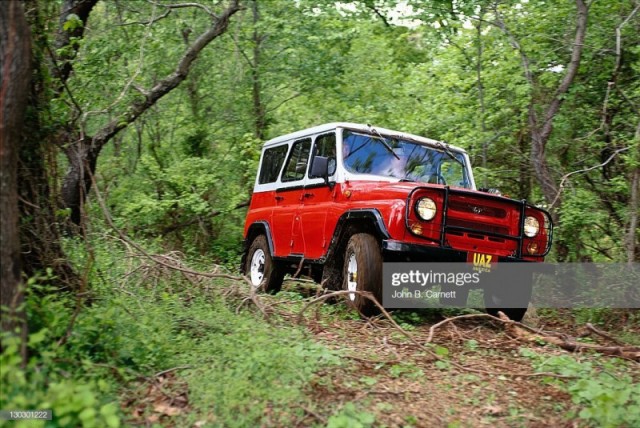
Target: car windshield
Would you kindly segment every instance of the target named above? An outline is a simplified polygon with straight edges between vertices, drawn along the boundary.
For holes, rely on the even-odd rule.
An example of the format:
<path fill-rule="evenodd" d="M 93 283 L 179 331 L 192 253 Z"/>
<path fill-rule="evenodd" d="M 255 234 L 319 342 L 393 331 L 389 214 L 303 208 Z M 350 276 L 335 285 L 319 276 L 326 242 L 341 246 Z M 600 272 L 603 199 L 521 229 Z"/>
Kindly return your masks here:
<path fill-rule="evenodd" d="M 345 130 L 343 136 L 343 157 L 345 168 L 352 173 L 367 174 L 396 178 L 402 181 L 412 181 L 447 185 L 465 188 L 471 188 L 471 184 L 467 174 L 465 156 L 460 153 L 451 151 L 443 143 L 442 148 L 436 148 L 401 139 L 379 135 L 374 136 Z"/>

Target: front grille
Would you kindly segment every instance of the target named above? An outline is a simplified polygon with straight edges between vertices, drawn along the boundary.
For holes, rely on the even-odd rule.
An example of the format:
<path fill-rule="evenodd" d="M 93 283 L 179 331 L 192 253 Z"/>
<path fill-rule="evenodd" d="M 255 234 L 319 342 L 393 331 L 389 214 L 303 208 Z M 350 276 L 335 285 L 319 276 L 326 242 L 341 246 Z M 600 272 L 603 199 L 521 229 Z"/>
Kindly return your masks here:
<path fill-rule="evenodd" d="M 497 234 L 508 235 L 510 230 L 506 227 L 481 223 L 473 221 L 469 221 L 460 219 L 448 218 L 447 223 L 448 226 L 459 227 L 470 229 L 476 232 L 485 232 Z"/>
<path fill-rule="evenodd" d="M 482 204 L 476 204 L 468 202 L 451 200 L 450 199 L 448 209 L 454 211 L 468 213 L 472 213 L 476 215 L 480 215 L 489 217 L 500 218 L 504 218 L 507 216 L 507 212 L 501 208 L 493 207 Z"/>

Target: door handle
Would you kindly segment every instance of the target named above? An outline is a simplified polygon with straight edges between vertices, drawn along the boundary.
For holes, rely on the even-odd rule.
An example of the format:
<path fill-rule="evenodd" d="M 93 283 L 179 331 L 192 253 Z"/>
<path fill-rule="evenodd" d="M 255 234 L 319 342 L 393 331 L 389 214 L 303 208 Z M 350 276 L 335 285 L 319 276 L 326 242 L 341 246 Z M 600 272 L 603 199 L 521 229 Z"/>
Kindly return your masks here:
<path fill-rule="evenodd" d="M 314 194 L 312 193 L 304 193 L 303 196 L 303 198 L 309 198 L 314 196 Z"/>
<path fill-rule="evenodd" d="M 283 196 L 275 196 L 275 200 L 277 201 L 281 201 L 285 199 L 284 198 Z"/>

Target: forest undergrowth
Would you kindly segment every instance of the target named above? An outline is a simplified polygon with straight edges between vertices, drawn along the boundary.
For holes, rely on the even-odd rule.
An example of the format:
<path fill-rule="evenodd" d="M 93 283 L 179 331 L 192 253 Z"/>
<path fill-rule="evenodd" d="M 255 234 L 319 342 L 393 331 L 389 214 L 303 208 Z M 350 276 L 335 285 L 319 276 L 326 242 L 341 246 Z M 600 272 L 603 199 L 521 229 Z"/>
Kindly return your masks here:
<path fill-rule="evenodd" d="M 47 273 L 28 280 L 26 306 L 29 322 L 28 365 L 21 368 L 18 345 L 5 340 L 2 358 L 2 408 L 53 409 L 53 421 L 22 421 L 14 426 L 328 426 L 333 427 L 406 426 L 555 426 L 573 421 L 595 426 L 636 426 L 640 421 L 640 389 L 636 360 L 593 353 L 588 348 L 572 354 L 538 336 L 526 337 L 519 326 L 485 316 L 473 309 L 402 311 L 363 320 L 347 306 L 339 295 L 325 300 L 319 287 L 309 281 L 290 278 L 277 296 L 257 294 L 229 268 L 193 264 L 209 275 L 197 275 L 179 252 L 142 254 L 119 238 L 104 234 L 91 237 L 92 249 L 87 251 L 77 242 L 67 245 L 77 264 L 86 267 L 92 291 L 76 297 L 63 290 L 51 290 L 52 278 Z M 531 331 L 555 332 L 578 343 L 611 348 L 638 337 L 638 321 L 634 313 L 621 314 L 596 312 L 539 310 L 529 321 Z"/>

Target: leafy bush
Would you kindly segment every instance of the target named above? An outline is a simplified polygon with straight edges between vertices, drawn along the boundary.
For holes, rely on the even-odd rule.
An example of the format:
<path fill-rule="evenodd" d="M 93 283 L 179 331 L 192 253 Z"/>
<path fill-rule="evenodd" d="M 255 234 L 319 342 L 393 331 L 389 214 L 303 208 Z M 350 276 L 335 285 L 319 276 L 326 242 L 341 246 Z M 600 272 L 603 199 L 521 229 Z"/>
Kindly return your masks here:
<path fill-rule="evenodd" d="M 571 356 L 565 355 L 546 358 L 529 349 L 521 349 L 521 355 L 532 359 L 535 368 L 539 371 L 548 371 L 576 378 L 562 383 L 549 378 L 548 382 L 555 382 L 570 393 L 573 401 L 581 409 L 575 414 L 568 414 L 572 418 L 580 418 L 595 426 L 603 427 L 640 426 L 640 383 L 633 379 L 624 361 L 615 359 L 602 362 L 580 361 Z"/>
<path fill-rule="evenodd" d="M 2 353 L 0 357 L 0 383 L 2 387 L 0 398 L 0 409 L 38 410 L 51 409 L 53 414 L 52 421 L 20 421 L 11 426 L 53 426 L 104 427 L 115 428 L 120 426 L 119 408 L 114 393 L 114 382 L 107 377 L 92 379 L 86 373 L 80 361 L 73 359 L 67 345 L 58 345 L 57 339 L 64 334 L 73 308 L 71 299 L 63 294 L 52 294 L 51 288 L 43 284 L 47 277 L 30 279 L 27 284 L 26 309 L 29 316 L 31 334 L 28 337 L 28 359 L 26 367 L 22 367 L 19 341 L 16 337 L 2 336 Z"/>

